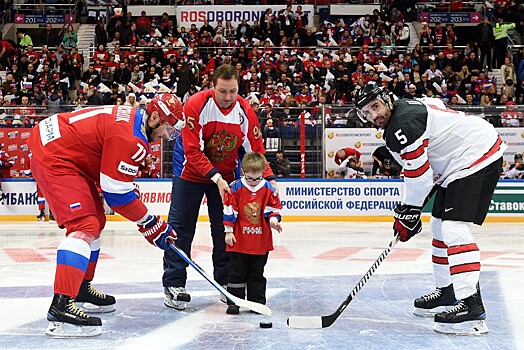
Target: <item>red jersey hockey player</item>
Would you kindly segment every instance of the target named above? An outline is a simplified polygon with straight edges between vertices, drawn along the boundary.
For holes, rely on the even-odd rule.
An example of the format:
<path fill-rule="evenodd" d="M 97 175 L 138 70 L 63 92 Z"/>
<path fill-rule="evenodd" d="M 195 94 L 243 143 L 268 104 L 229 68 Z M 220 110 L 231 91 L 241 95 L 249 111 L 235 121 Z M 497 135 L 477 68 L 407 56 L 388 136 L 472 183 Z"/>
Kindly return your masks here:
<path fill-rule="evenodd" d="M 264 269 L 267 262 L 269 251 L 273 250 L 273 244 L 271 227 L 281 233 L 280 214 L 281 204 L 273 186 L 262 177 L 266 166 L 266 158 L 260 153 L 246 153 L 242 161 L 242 171 L 244 176 L 231 184 L 231 193 L 226 192 L 224 196 L 224 223 L 226 234 L 225 240 L 227 244 L 226 251 L 231 252 L 231 256 L 227 291 L 240 298 L 245 299 L 247 290 L 247 299 L 254 302 L 266 304 L 266 279 L 263 275 Z M 231 314 L 240 314 L 238 305 L 229 304 L 226 313 Z"/>
<path fill-rule="evenodd" d="M 56 218 L 58 225 L 67 229 L 66 237 L 58 247 L 53 300 L 47 316 L 50 323 L 46 333 L 52 336 L 66 337 L 71 336 L 93 336 L 101 333 L 101 318 L 89 316 L 76 306 L 75 302 L 92 304 L 91 312 L 107 312 L 114 311 L 115 298 L 99 292 L 91 286 L 100 250 L 100 234 L 105 224 L 104 208 L 95 184 L 100 183 L 106 202 L 113 210 L 129 220 L 137 223 L 138 229 L 150 243 L 162 249 L 168 249 L 166 237 L 177 238 L 171 227 L 159 216 L 151 215 L 137 193 L 133 181 L 141 163 L 147 156 L 150 142 L 163 138 L 172 139 L 185 122 L 181 102 L 173 94 L 156 95 L 147 106 L 147 111 L 127 106 L 111 106 L 87 108 L 72 112 L 52 115 L 36 126 L 27 142 L 32 152 L 31 167 L 32 173 Z"/>
<path fill-rule="evenodd" d="M 395 102 L 382 86 L 369 82 L 361 91 L 356 101 L 357 111 L 363 122 L 369 121 L 379 128 L 384 129 L 384 139 L 390 152 L 404 169 L 404 189 L 401 203 L 395 209 L 394 233 L 402 241 L 406 241 L 421 231 L 422 225 L 420 218 L 421 210 L 426 198 L 436 186 L 436 195 L 432 210 L 430 224 L 432 236 L 433 268 L 436 290 L 415 300 L 414 314 L 420 316 L 434 316 L 434 331 L 455 334 L 480 334 L 489 332 L 485 322 L 486 315 L 481 296 L 479 284 L 480 270 L 480 252 L 471 229 L 472 222 L 480 226 L 486 217 L 502 168 L 502 154 L 507 147 L 491 124 L 479 117 L 467 116 L 462 112 L 448 109 L 441 100 L 432 98 L 420 100 L 402 99 Z"/>

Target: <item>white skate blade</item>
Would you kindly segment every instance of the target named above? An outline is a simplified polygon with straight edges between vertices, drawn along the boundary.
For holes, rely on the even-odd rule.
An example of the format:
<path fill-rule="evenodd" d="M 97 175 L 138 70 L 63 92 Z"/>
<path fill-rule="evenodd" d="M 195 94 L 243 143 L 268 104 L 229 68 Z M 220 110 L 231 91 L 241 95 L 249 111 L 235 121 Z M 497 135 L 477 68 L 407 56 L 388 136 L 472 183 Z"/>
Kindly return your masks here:
<path fill-rule="evenodd" d="M 443 323 L 435 322 L 434 331 L 439 333 L 461 335 L 477 335 L 484 334 L 490 332 L 484 320 L 476 320 L 474 321 L 467 321 L 459 323 Z"/>
<path fill-rule="evenodd" d="M 112 305 L 99 306 L 86 302 L 75 302 L 76 306 L 86 313 L 110 313 L 115 311 L 116 309 L 114 304 Z"/>
<path fill-rule="evenodd" d="M 164 305 L 167 307 L 172 308 L 178 310 L 182 310 L 186 309 L 186 302 L 178 301 L 173 299 L 166 296 L 164 299 Z"/>
<path fill-rule="evenodd" d="M 68 338 L 87 337 L 91 337 L 99 335 L 102 333 L 101 326 L 77 326 L 72 324 L 61 322 L 56 322 L 52 321 L 49 324 L 45 332 L 45 334 L 54 338 Z"/>
<path fill-rule="evenodd" d="M 438 313 L 446 311 L 455 306 L 451 305 L 453 306 L 441 306 L 431 309 L 426 309 L 414 307 L 413 313 L 415 316 L 424 317 L 434 317 L 435 314 Z"/>

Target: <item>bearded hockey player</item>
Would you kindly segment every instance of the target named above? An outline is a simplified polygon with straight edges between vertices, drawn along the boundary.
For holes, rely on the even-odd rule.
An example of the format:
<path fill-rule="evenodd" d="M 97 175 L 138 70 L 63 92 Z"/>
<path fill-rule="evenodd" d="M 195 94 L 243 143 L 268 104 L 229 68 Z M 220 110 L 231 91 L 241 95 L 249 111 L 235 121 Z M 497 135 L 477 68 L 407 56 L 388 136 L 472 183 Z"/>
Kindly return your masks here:
<path fill-rule="evenodd" d="M 394 233 L 399 236 L 401 241 L 406 241 L 421 231 L 422 227 L 420 216 L 423 203 L 433 187 L 437 186 L 430 224 L 432 235 L 433 268 L 436 290 L 415 300 L 415 316 L 434 316 L 436 332 L 459 334 L 479 334 L 488 332 L 485 320 L 486 314 L 482 301 L 479 284 L 480 268 L 480 253 L 471 230 L 472 223 L 481 225 L 486 217 L 492 196 L 502 170 L 502 155 L 507 146 L 499 136 L 493 126 L 481 118 L 448 109 L 437 99 L 416 100 L 406 99 L 395 101 L 383 86 L 368 83 L 362 90 L 356 102 L 357 113 L 364 122 L 370 122 L 383 130 L 387 148 L 404 169 L 404 188 L 402 201 L 394 210 Z"/>

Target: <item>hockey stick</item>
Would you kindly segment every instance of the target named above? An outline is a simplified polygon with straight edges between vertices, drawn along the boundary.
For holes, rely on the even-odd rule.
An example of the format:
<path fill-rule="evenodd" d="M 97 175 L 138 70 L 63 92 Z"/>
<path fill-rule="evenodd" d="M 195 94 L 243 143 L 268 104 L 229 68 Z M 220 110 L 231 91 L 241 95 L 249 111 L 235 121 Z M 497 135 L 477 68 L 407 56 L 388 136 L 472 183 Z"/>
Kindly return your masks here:
<path fill-rule="evenodd" d="M 168 243 L 172 250 L 174 250 L 184 261 L 190 265 L 211 284 L 216 289 L 223 295 L 231 302 L 240 307 L 244 307 L 245 308 L 264 315 L 271 316 L 273 312 L 265 305 L 258 303 L 239 298 L 233 295 L 226 290 L 212 278 L 195 262 L 187 256 L 185 252 L 175 245 L 173 240 L 168 240 Z"/>
<path fill-rule="evenodd" d="M 312 329 L 325 328 L 331 326 L 353 299 L 357 293 L 358 293 L 391 251 L 398 241 L 400 237 L 397 235 L 388 245 L 388 246 L 377 259 L 345 299 L 339 306 L 334 313 L 326 316 L 290 316 L 287 321 L 288 326 L 292 328 L 305 329 Z"/>
<path fill-rule="evenodd" d="M 360 280 L 350 293 L 340 305 L 334 313 L 326 316 L 290 316 L 287 321 L 288 326 L 292 328 L 305 329 L 313 329 L 326 328 L 333 324 L 353 299 L 355 296 L 363 287 L 379 266 L 389 254 L 393 248 L 398 242 L 400 238 L 400 235 L 396 235 L 386 248 L 376 260 L 370 268 Z M 438 186 L 434 186 L 426 197 L 422 206 L 423 208 L 425 206 L 431 197 L 437 190 Z"/>

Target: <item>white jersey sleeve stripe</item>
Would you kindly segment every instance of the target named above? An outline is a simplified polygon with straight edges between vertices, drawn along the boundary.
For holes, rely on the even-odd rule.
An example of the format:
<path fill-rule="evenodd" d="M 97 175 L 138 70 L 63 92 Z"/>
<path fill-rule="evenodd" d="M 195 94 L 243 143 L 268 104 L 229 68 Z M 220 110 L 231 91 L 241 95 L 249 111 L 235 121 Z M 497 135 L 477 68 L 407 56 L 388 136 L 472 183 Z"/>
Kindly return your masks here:
<path fill-rule="evenodd" d="M 132 182 L 125 182 L 116 180 L 103 173 L 100 173 L 100 184 L 103 191 L 109 193 L 122 194 L 127 193 L 134 190 L 134 186 Z"/>

